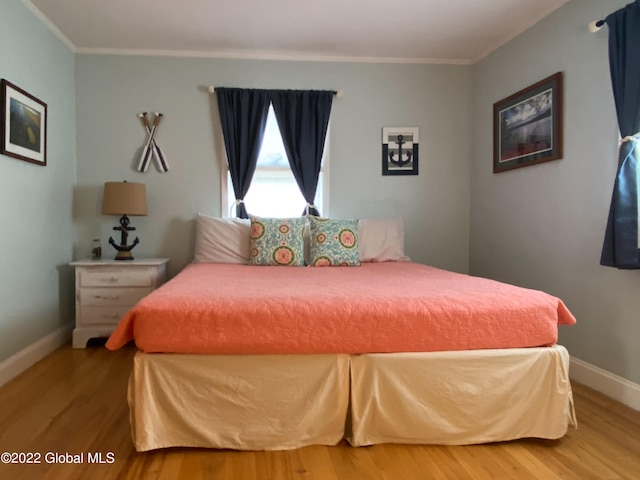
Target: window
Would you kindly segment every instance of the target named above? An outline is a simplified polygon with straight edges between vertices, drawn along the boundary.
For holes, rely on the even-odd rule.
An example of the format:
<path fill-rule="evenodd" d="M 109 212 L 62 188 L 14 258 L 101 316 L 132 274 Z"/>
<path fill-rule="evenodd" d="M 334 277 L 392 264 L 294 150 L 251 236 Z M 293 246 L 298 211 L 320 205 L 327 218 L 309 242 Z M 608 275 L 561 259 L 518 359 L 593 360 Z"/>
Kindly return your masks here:
<path fill-rule="evenodd" d="M 262 146 L 251 185 L 244 200 L 247 211 L 250 215 L 269 217 L 299 217 L 305 209 L 306 202 L 297 184 L 290 167 L 274 113 L 273 109 L 270 105 Z M 328 216 L 328 160 L 327 155 L 329 140 L 328 135 L 325 144 L 325 150 L 314 203 L 321 215 Z M 222 208 L 223 216 L 235 217 L 235 196 L 227 164 L 223 161 L 222 202 Z"/>

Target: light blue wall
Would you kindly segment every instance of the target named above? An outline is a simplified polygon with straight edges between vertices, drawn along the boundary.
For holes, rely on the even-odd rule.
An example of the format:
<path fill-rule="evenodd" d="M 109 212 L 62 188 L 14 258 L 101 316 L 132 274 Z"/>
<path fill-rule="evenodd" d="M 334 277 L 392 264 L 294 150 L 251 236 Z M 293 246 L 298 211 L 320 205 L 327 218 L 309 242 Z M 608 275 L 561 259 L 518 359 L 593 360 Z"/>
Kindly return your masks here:
<path fill-rule="evenodd" d="M 118 218 L 100 215 L 103 182 L 124 180 L 142 182 L 148 186 L 149 217 L 131 217 L 141 242 L 134 251 L 140 256 L 159 255 L 170 257 L 170 274 L 174 274 L 193 258 L 194 220 L 197 211 L 220 215 L 220 165 L 223 150 L 216 103 L 207 92 L 207 85 L 265 88 L 342 89 L 345 95 L 333 101 L 330 136 L 330 215 L 337 218 L 401 216 L 405 217 L 407 253 L 415 260 L 466 273 L 468 266 L 469 155 L 470 66 L 452 66 L 295 62 L 82 55 L 76 59 L 76 77 L 78 182 L 75 199 L 78 239 L 74 256 L 87 257 L 92 237 L 100 236 L 105 245 Z M 381 129 L 385 126 L 416 126 L 420 128 L 420 175 L 390 178 L 381 176 Z M 137 114 L 142 111 L 161 111 L 164 115 L 156 140 L 168 157 L 170 172 L 162 175 L 152 168 L 142 175 L 132 168 L 146 135 Z M 107 244 L 106 256 L 115 253 Z"/>
<path fill-rule="evenodd" d="M 600 19 L 630 2 L 626 0 L 573 0 L 473 67 L 473 86 L 471 182 L 470 273 L 547 291 L 562 297 L 578 319 L 577 325 L 561 328 L 560 341 L 578 358 L 637 383 L 640 382 L 640 351 L 637 340 L 640 336 L 640 272 L 619 270 L 599 266 L 599 260 L 617 163 L 618 132 L 608 70 L 607 26 L 597 33 L 590 33 L 587 28 L 589 22 Z M 493 103 L 558 71 L 564 72 L 564 159 L 497 174 L 492 174 L 492 107 Z"/>
<path fill-rule="evenodd" d="M 0 154 L 0 317 L 0 362 L 64 325 L 71 325 L 72 279 L 66 264 L 71 260 L 75 229 L 72 220 L 72 197 L 75 178 L 75 129 L 74 54 L 19 0 L 3 0 L 0 18 L 0 76 L 48 104 L 47 166 L 43 167 Z"/>

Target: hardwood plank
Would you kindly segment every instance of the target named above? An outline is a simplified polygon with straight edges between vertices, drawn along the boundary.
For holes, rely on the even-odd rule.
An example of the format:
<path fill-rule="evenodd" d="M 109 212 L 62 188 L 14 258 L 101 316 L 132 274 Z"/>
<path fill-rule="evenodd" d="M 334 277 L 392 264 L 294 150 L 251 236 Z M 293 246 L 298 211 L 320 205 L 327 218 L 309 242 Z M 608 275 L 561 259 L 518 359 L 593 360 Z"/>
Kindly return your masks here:
<path fill-rule="evenodd" d="M 424 478 L 437 480 L 444 479 L 465 478 L 465 471 L 463 467 L 455 461 L 452 451 L 452 447 L 447 446 L 429 445 L 416 445 L 408 450 L 424 474 Z"/>
<path fill-rule="evenodd" d="M 395 445 L 389 444 L 387 445 L 375 445 L 368 447 L 371 458 L 373 462 L 377 467 L 382 478 L 387 478 L 391 479 L 396 478 L 408 479 L 415 478 L 447 478 L 443 477 L 433 476 L 434 471 L 431 469 L 426 469 L 416 461 L 415 457 L 412 454 L 412 450 L 416 450 L 416 446 Z"/>
<path fill-rule="evenodd" d="M 296 460 L 294 463 L 295 470 L 298 476 L 293 478 L 301 478 L 309 480 L 340 480 L 332 466 L 332 462 L 329 453 L 329 448 L 322 446 L 310 446 L 292 451 L 292 454 Z"/>
<path fill-rule="evenodd" d="M 380 471 L 373 461 L 370 452 L 371 447 L 352 448 L 344 440 L 336 446 L 329 448 L 329 455 L 334 469 L 338 478 L 345 479 L 359 480 L 380 479 L 388 479 L 384 472 Z"/>
<path fill-rule="evenodd" d="M 250 451 L 246 452 L 234 451 L 228 451 L 226 454 L 226 459 L 224 475 L 224 480 L 232 480 L 248 478 L 259 478 L 256 463 L 256 452 Z M 281 462 L 287 452 L 273 452 L 272 457 L 278 456 Z M 268 468 L 268 464 L 263 464 L 264 467 Z M 193 477 L 182 477 L 185 478 L 195 478 Z M 206 450 L 204 454 L 206 455 Z"/>
<path fill-rule="evenodd" d="M 0 478 L 23 479 L 115 479 L 119 480 L 212 479 L 326 480 L 447 479 L 543 479 L 547 480 L 622 479 L 640 478 L 640 412 L 635 411 L 581 385 L 573 384 L 579 426 L 577 430 L 571 429 L 563 439 L 553 441 L 530 439 L 484 445 L 461 446 L 413 445 L 381 445 L 353 448 L 344 441 L 334 447 L 312 446 L 290 451 L 256 452 L 179 448 L 136 453 L 131 440 L 126 392 L 134 348 L 110 352 L 98 345 L 85 350 L 74 350 L 67 346 L 58 350 L 0 389 L 0 452 L 35 452 L 41 455 L 41 464 L 0 464 Z M 83 463 L 47 463 L 43 456 L 48 453 L 84 455 Z M 108 454 L 113 453 L 113 463 L 90 463 L 86 457 L 90 453 L 108 461 Z"/>
<path fill-rule="evenodd" d="M 555 458 L 544 454 L 559 447 L 556 441 L 542 440 L 533 440 L 533 444 L 531 439 L 524 439 L 519 441 L 502 443 L 495 444 L 496 449 L 490 453 L 500 464 L 507 472 L 507 478 L 532 478 L 536 479 L 541 478 L 574 480 L 578 480 L 580 477 L 575 476 L 573 472 L 563 464 L 557 462 Z M 538 445 L 540 445 L 540 450 L 533 454 L 532 451 Z M 529 459 L 530 454 L 535 460 Z"/>

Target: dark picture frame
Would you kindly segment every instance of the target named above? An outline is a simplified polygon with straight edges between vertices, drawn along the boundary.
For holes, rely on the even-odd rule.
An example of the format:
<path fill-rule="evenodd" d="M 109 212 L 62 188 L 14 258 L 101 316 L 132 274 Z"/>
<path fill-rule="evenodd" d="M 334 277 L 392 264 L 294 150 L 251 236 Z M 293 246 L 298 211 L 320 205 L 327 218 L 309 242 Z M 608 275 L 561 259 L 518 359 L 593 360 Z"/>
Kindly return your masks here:
<path fill-rule="evenodd" d="M 2 78 L 1 85 L 2 96 L 0 100 L 2 135 L 0 143 L 0 153 L 42 166 L 46 166 L 47 114 L 47 104 L 3 78 Z"/>
<path fill-rule="evenodd" d="M 558 72 L 504 99 L 493 104 L 494 146 L 493 173 L 497 173 L 563 158 L 563 72 Z"/>
<path fill-rule="evenodd" d="M 382 175 L 418 175 L 419 143 L 419 127 L 383 127 L 382 134 Z"/>

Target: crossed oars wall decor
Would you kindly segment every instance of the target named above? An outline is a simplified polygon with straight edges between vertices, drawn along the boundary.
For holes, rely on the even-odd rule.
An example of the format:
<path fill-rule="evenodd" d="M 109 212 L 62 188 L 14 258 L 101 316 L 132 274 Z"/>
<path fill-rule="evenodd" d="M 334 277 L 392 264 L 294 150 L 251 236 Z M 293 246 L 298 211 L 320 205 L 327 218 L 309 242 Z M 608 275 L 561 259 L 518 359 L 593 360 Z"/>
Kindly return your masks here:
<path fill-rule="evenodd" d="M 155 111 L 155 117 L 153 122 L 151 125 L 147 116 L 147 112 L 143 112 L 137 115 L 142 121 L 148 134 L 147 140 L 141 152 L 137 167 L 137 171 L 142 172 L 147 172 L 152 156 L 155 161 L 157 169 L 162 173 L 166 173 L 168 170 L 168 166 L 165 155 L 155 141 L 155 135 L 159 124 L 163 114 Z"/>

